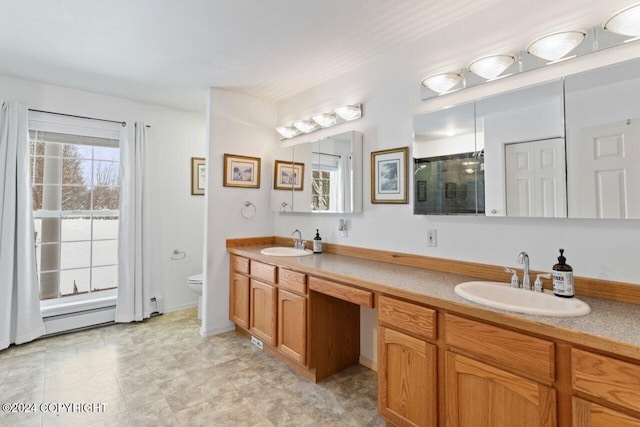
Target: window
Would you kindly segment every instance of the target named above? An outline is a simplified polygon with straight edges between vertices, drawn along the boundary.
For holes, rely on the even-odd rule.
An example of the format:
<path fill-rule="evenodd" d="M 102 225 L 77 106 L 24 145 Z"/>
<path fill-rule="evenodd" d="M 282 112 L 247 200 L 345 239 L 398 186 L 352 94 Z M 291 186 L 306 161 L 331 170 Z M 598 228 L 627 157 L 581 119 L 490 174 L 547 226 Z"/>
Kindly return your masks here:
<path fill-rule="evenodd" d="M 314 169 L 312 172 L 312 210 L 317 211 L 324 211 L 331 210 L 333 207 L 331 203 L 331 185 L 332 179 L 331 175 L 336 173 L 330 171 L 318 169 Z"/>
<path fill-rule="evenodd" d="M 313 153 L 311 189 L 312 201 L 312 210 L 317 211 L 336 211 L 340 210 L 341 206 L 339 206 L 338 193 L 341 186 L 341 175 L 342 171 L 341 164 L 341 156 L 332 154 L 320 153 Z"/>
<path fill-rule="evenodd" d="M 120 179 L 119 175 L 120 159 L 119 140 L 114 133 L 97 131 L 87 132 L 69 126 L 57 127 L 30 120 L 30 165 L 35 231 L 36 258 L 41 300 L 68 300 L 87 299 L 117 288 L 118 263 L 117 258 Z M 66 132 L 42 130 L 51 128 Z"/>

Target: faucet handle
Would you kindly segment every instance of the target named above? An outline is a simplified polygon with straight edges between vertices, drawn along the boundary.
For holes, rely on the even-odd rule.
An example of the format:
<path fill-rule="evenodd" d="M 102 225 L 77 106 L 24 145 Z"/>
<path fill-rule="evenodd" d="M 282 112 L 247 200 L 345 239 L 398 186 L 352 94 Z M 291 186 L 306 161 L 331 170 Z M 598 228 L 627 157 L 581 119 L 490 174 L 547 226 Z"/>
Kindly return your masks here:
<path fill-rule="evenodd" d="M 510 268 L 504 267 L 504 271 L 512 274 L 510 285 L 511 288 L 520 288 L 518 276 L 516 271 Z"/>
<path fill-rule="evenodd" d="M 542 278 L 546 278 L 549 279 L 551 278 L 551 274 L 547 273 L 545 274 L 537 274 L 536 279 L 534 283 L 534 291 L 537 292 L 544 292 L 544 288 Z"/>

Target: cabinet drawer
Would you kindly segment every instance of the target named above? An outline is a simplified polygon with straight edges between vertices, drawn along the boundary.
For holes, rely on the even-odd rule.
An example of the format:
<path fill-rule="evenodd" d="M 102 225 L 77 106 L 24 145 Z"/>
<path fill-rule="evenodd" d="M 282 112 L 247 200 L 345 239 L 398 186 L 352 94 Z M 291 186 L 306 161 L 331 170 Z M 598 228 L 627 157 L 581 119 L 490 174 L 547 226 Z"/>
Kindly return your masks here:
<path fill-rule="evenodd" d="M 355 304 L 371 308 L 373 307 L 373 293 L 371 292 L 325 280 L 314 277 L 309 277 L 309 289 L 321 293 Z"/>
<path fill-rule="evenodd" d="M 572 365 L 572 385 L 574 389 L 622 406 L 635 410 L 640 412 L 640 365 L 625 362 L 605 356 L 600 355 L 577 349 L 572 349 L 571 353 Z"/>
<path fill-rule="evenodd" d="M 297 272 L 282 268 L 278 268 L 278 284 L 280 288 L 304 295 L 307 293 L 307 281 L 306 274 Z"/>
<path fill-rule="evenodd" d="M 587 426 L 594 427 L 640 427 L 640 419 L 588 401 L 573 396 L 573 419 L 572 426 L 577 427 Z"/>
<path fill-rule="evenodd" d="M 517 370 L 527 376 L 532 376 L 548 383 L 552 382 L 555 377 L 555 366 L 554 343 L 497 327 L 447 314 L 445 318 L 445 343 L 482 357 L 499 365 Z"/>
<path fill-rule="evenodd" d="M 276 283 L 276 273 L 277 267 L 259 262 L 251 259 L 250 266 L 251 272 L 251 276 L 266 282 L 274 284 Z"/>
<path fill-rule="evenodd" d="M 244 274 L 249 274 L 249 259 L 234 255 L 231 255 L 231 266 L 233 271 Z"/>
<path fill-rule="evenodd" d="M 435 339 L 436 333 L 436 326 L 435 311 L 418 305 L 383 296 L 380 296 L 378 302 L 378 311 L 379 321 L 387 325 L 427 339 Z"/>

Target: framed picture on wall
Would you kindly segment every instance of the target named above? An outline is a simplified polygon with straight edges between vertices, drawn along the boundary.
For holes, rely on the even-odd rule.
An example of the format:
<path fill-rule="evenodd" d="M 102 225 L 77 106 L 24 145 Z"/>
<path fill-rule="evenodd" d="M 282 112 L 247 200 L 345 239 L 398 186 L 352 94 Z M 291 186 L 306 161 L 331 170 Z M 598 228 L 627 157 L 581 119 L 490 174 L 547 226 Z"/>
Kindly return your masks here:
<path fill-rule="evenodd" d="M 408 204 L 408 172 L 407 168 L 408 156 L 408 147 L 397 148 L 373 152 L 371 154 L 371 203 Z"/>
<path fill-rule="evenodd" d="M 204 195 L 206 179 L 205 158 L 195 157 L 191 157 L 191 195 Z"/>
<path fill-rule="evenodd" d="M 418 181 L 417 184 L 417 199 L 419 202 L 423 202 L 427 201 L 427 182 L 425 181 Z"/>
<path fill-rule="evenodd" d="M 223 185 L 227 187 L 260 188 L 260 169 L 261 159 L 254 157 L 244 156 L 229 154 L 224 154 Z"/>
<path fill-rule="evenodd" d="M 293 163 L 279 160 L 275 160 L 274 171 L 274 189 L 279 190 L 289 190 L 302 191 L 304 187 L 304 163 Z"/>
<path fill-rule="evenodd" d="M 447 182 L 446 184 L 445 182 L 445 197 L 448 198 L 456 198 L 456 187 L 457 189 L 456 183 L 451 182 Z"/>

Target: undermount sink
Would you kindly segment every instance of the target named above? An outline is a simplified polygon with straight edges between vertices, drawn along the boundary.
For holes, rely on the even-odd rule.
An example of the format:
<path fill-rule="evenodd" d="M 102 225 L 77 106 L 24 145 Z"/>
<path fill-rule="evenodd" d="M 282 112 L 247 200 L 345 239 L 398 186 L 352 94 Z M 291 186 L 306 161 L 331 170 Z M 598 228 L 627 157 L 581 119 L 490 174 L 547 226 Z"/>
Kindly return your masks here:
<path fill-rule="evenodd" d="M 270 247 L 261 250 L 261 254 L 269 256 L 284 257 L 295 257 L 311 255 L 313 252 L 308 249 L 298 249 L 291 247 Z"/>
<path fill-rule="evenodd" d="M 514 288 L 505 283 L 484 281 L 472 281 L 459 284 L 454 289 L 455 293 L 459 296 L 475 303 L 495 308 L 519 313 L 557 317 L 568 317 L 581 316 L 590 313 L 590 307 L 582 301 L 576 298 L 565 298 L 557 297 L 548 291 L 543 293 Z"/>

